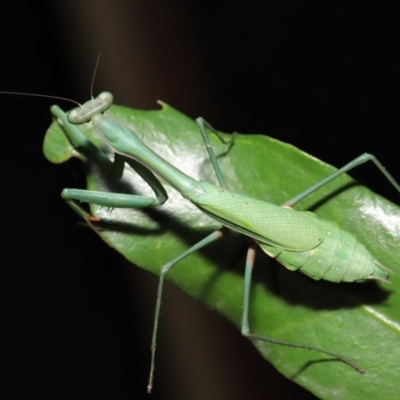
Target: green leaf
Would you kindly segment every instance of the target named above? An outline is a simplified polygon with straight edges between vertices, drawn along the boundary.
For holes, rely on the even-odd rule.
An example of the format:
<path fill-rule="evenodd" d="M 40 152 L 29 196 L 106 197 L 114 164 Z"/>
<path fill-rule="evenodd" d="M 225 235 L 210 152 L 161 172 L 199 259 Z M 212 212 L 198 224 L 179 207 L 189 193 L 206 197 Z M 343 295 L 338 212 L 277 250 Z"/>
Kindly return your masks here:
<path fill-rule="evenodd" d="M 398 390 L 398 362 L 400 355 L 400 279 L 394 276 L 392 285 L 373 282 L 367 283 L 337 284 L 313 281 L 299 273 L 290 272 L 259 251 L 257 258 L 254 281 L 252 286 L 250 324 L 252 332 L 280 339 L 319 347 L 348 357 L 367 371 L 363 376 L 347 365 L 320 353 L 259 342 L 254 343 L 263 356 L 286 376 L 324 399 L 396 398 Z M 215 229 L 219 226 L 167 185 L 169 200 L 161 207 L 141 210 L 125 209 L 108 210 L 97 206 L 91 206 L 93 214 L 102 218 L 102 222 L 95 224 L 96 230 L 104 240 L 136 265 L 158 275 L 161 266 Z M 215 138 L 211 139 L 230 189 L 276 204 L 281 204 L 332 172 L 334 168 L 304 153 L 295 147 L 265 136 L 238 134 L 230 151 Z M 381 263 L 394 271 L 398 271 L 400 224 L 400 208 L 343 175 L 302 202 L 295 208 L 314 211 L 322 218 L 334 221 L 357 237 Z M 222 314 L 239 327 L 242 309 L 243 275 L 247 239 L 230 231 L 223 239 L 181 262 L 169 273 L 167 279 L 186 293 Z M 145 143 L 168 161 L 192 177 L 216 183 L 216 179 L 196 123 L 164 103 L 160 111 L 143 111 L 114 106 L 108 113 L 132 128 Z M 150 190 L 134 171 L 126 168 L 123 179 L 116 182 L 71 146 L 56 122 L 47 133 L 44 145 L 45 154 L 50 161 L 60 163 L 71 157 L 80 157 L 85 164 L 89 189 L 153 195 Z M 87 123 L 82 129 L 99 147 L 105 147 Z"/>

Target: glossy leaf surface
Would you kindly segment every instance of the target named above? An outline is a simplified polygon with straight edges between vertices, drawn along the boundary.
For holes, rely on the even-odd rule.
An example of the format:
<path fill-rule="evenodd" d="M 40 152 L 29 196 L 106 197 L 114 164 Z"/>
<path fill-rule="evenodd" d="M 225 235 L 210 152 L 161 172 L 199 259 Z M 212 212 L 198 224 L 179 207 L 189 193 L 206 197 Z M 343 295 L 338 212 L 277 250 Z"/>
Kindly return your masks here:
<path fill-rule="evenodd" d="M 252 288 L 250 322 L 252 332 L 290 341 L 313 345 L 348 357 L 367 371 L 363 376 L 349 366 L 318 353 L 259 342 L 255 343 L 260 352 L 285 375 L 324 399 L 335 399 L 393 398 L 397 397 L 398 363 L 400 348 L 400 279 L 394 274 L 392 286 L 374 282 L 365 283 L 339 284 L 314 281 L 298 273 L 291 273 L 259 251 Z M 157 274 L 161 266 L 219 226 L 167 185 L 169 200 L 162 207 L 139 210 L 108 210 L 94 205 L 91 212 L 103 220 L 94 226 L 103 239 L 137 266 Z M 230 189 L 276 204 L 282 203 L 331 173 L 333 168 L 289 145 L 265 136 L 239 134 L 230 151 L 215 138 L 211 139 Z M 400 208 L 343 175 L 299 204 L 296 209 L 315 211 L 321 218 L 329 219 L 356 236 L 380 262 L 395 272 L 399 271 Z M 242 307 L 243 275 L 247 240 L 240 235 L 230 232 L 223 239 L 180 263 L 170 272 L 167 279 L 188 294 L 225 316 L 239 327 Z M 216 184 L 216 178 L 195 122 L 168 106 L 164 105 L 160 111 L 143 111 L 114 106 L 108 113 L 131 127 L 145 143 L 168 161 L 191 176 Z M 54 163 L 62 163 L 75 156 L 84 161 L 89 189 L 151 195 L 151 191 L 136 173 L 126 168 L 123 179 L 114 181 L 70 144 L 57 123 L 53 123 L 46 135 L 44 150 L 47 158 Z M 81 128 L 98 146 L 104 147 L 89 124 Z"/>

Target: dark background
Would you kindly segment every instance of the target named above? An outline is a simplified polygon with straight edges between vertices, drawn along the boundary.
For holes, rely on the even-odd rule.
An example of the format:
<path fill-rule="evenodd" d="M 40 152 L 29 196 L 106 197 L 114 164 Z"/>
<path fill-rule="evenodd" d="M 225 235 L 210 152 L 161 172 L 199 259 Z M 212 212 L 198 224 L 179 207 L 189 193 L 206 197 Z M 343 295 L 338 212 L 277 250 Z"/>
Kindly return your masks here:
<path fill-rule="evenodd" d="M 160 98 L 191 117 L 203 116 L 219 130 L 259 133 L 265 133 L 291 143 L 335 166 L 340 166 L 363 152 L 374 153 L 398 180 L 398 137 L 400 121 L 400 77 L 398 13 L 395 7 L 368 6 L 362 1 L 283 1 L 260 5 L 256 2 L 181 0 L 170 1 L 120 0 L 39 1 L 8 2 L 1 10 L 1 60 L 0 90 L 39 93 L 69 97 L 81 102 L 88 98 L 95 61 L 99 50 L 103 52 L 93 91 L 111 90 L 118 104 L 147 109 L 157 108 L 155 101 Z M 2 154 L 2 242 L 0 391 L 1 399 L 23 399 L 75 397 L 96 398 L 100 396 L 118 399 L 144 398 L 149 362 L 149 348 L 156 279 L 125 262 L 88 230 L 59 197 L 62 187 L 83 187 L 79 163 L 52 167 L 44 158 L 41 149 L 44 134 L 51 120 L 48 109 L 53 100 L 0 94 Z M 152 399 L 312 399 L 312 395 L 278 375 L 230 325 L 171 288 L 165 298 L 155 388 Z M 397 194 L 372 167 L 364 166 L 351 174 L 376 191 L 399 203 Z"/>

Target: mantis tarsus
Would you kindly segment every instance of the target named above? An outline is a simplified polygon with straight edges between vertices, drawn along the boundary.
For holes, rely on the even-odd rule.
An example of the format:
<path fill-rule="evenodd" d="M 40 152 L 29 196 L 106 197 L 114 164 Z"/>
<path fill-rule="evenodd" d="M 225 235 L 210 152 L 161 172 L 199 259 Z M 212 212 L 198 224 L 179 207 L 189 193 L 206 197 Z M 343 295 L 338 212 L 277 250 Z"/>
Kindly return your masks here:
<path fill-rule="evenodd" d="M 308 213 L 300 213 L 287 208 L 295 204 L 337 176 L 366 161 L 372 159 L 400 193 L 400 187 L 394 180 L 372 156 L 366 155 L 360 157 L 345 166 L 336 173 L 285 203 L 283 208 L 230 192 L 226 188 L 223 176 L 206 134 L 208 128 L 222 137 L 200 118 L 198 123 L 218 179 L 220 187 L 193 180 L 155 154 L 138 139 L 134 132 L 116 120 L 102 115 L 112 103 L 112 97 L 107 93 L 87 103 L 69 114 L 69 118 L 56 106 L 52 110 L 75 147 L 83 147 L 95 163 L 112 170 L 120 177 L 124 162 L 128 162 L 149 184 L 156 194 L 156 198 L 68 189 L 63 190 L 63 196 L 74 210 L 91 223 L 97 220 L 80 207 L 74 200 L 84 201 L 109 207 L 143 207 L 160 205 L 167 199 L 165 191 L 153 172 L 168 182 L 204 212 L 224 226 L 242 233 L 256 241 L 264 251 L 280 259 L 281 263 L 293 263 L 299 256 L 303 258 L 314 259 L 324 244 L 326 249 L 336 255 L 333 247 L 355 238 L 338 229 L 339 233 L 346 238 L 329 241 L 326 231 L 336 230 L 335 225 L 318 219 Z M 325 276 L 308 263 L 302 272 L 316 279 L 327 279 L 333 281 L 353 281 L 371 279 L 387 280 L 388 270 L 375 261 L 362 245 L 354 243 L 357 247 L 356 253 L 368 261 L 368 266 L 358 273 L 354 267 L 354 253 L 351 253 L 353 263 L 346 267 L 342 264 L 332 264 L 337 270 Z M 359 366 L 343 356 L 315 347 L 277 340 L 249 333 L 248 315 L 251 272 L 254 259 L 255 245 L 250 245 L 246 266 L 242 324 L 242 333 L 250 338 L 290 346 L 314 350 L 333 356 L 362 372 Z M 182 259 L 221 237 L 223 233 L 222 229 L 213 233 L 161 268 L 161 273 L 156 308 L 152 345 L 152 362 L 148 390 L 152 387 L 157 326 L 160 307 L 163 281 L 165 273 Z M 77 124 L 87 122 L 90 118 L 103 140 L 117 156 L 113 167 L 107 156 L 90 143 L 71 122 Z M 251 222 L 251 213 L 243 217 L 236 211 L 244 208 L 263 213 Z M 325 255 L 319 258 L 324 265 L 340 258 Z M 276 222 L 271 221 L 258 223 L 261 218 L 276 217 Z M 282 229 L 284 221 L 288 230 Z M 227 207 L 233 205 L 228 214 Z M 300 233 L 307 228 L 307 233 Z"/>

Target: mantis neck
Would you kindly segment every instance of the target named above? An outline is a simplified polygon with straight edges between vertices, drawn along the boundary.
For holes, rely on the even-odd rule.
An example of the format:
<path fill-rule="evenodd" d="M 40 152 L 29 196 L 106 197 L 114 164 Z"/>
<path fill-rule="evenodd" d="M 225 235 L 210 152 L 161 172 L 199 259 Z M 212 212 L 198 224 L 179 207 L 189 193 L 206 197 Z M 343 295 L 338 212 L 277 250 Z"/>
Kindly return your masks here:
<path fill-rule="evenodd" d="M 92 120 L 97 132 L 102 136 L 115 152 L 120 154 L 128 158 L 134 159 L 142 164 L 171 185 L 183 195 L 191 192 L 197 185 L 197 181 L 176 168 L 157 154 L 143 143 L 131 129 L 112 118 L 101 115 L 97 115 Z"/>

